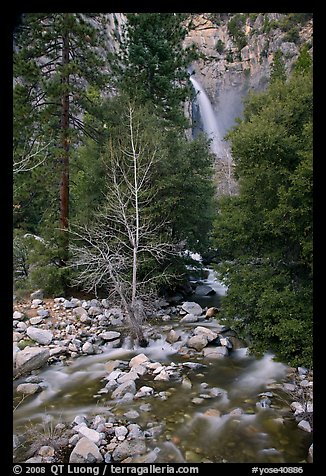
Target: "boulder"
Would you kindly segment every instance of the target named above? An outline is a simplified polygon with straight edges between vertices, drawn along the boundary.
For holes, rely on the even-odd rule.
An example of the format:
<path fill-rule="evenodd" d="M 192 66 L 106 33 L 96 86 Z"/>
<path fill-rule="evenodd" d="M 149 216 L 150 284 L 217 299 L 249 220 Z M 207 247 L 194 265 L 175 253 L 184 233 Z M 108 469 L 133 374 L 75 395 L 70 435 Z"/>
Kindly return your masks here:
<path fill-rule="evenodd" d="M 196 335 L 192 337 L 187 341 L 187 346 L 191 348 L 193 348 L 198 351 L 200 351 L 208 344 L 208 340 L 206 336 L 204 335 Z"/>
<path fill-rule="evenodd" d="M 50 344 L 53 338 L 53 334 L 51 331 L 39 329 L 32 326 L 29 326 L 26 331 L 28 336 L 33 340 L 43 345 L 45 345 Z"/>
<path fill-rule="evenodd" d="M 17 327 L 16 325 L 17 330 L 23 331 L 27 329 L 28 326 L 27 326 L 25 322 L 18 322 Z"/>
<path fill-rule="evenodd" d="M 120 338 L 121 334 L 120 332 L 112 331 L 101 332 L 103 333 L 99 334 L 99 335 L 103 340 L 108 341 L 113 341 Z"/>
<path fill-rule="evenodd" d="M 143 364 L 148 361 L 149 361 L 149 359 L 145 354 L 141 353 L 132 358 L 129 363 L 129 367 L 131 368 L 135 366 L 137 366 Z"/>
<path fill-rule="evenodd" d="M 91 441 L 87 438 L 83 436 L 78 442 L 76 446 L 73 450 L 71 454 L 69 459 L 69 463 L 98 463 L 103 462 L 103 457 L 95 443 Z"/>
<path fill-rule="evenodd" d="M 195 294 L 199 296 L 207 296 L 216 294 L 216 292 L 214 289 L 207 285 L 198 285 L 195 290 Z"/>
<path fill-rule="evenodd" d="M 305 420 L 301 420 L 298 424 L 298 428 L 299 428 L 309 433 L 313 431 L 312 430 L 309 422 Z"/>
<path fill-rule="evenodd" d="M 102 312 L 101 308 L 93 306 L 91 306 L 88 310 L 88 315 L 92 317 L 98 316 L 98 315 L 102 314 Z"/>
<path fill-rule="evenodd" d="M 43 317 L 38 316 L 38 317 L 29 318 L 31 319 L 29 321 L 32 326 L 33 324 L 33 326 L 38 324 L 42 322 L 43 321 Z"/>
<path fill-rule="evenodd" d="M 182 306 L 182 308 L 186 313 L 196 315 L 194 316 L 199 316 L 201 315 L 203 311 L 200 305 L 194 302 L 185 302 Z"/>
<path fill-rule="evenodd" d="M 44 296 L 44 291 L 40 289 L 30 294 L 30 298 L 32 302 L 34 300 L 36 299 L 43 300 Z"/>
<path fill-rule="evenodd" d="M 85 353 L 89 355 L 94 354 L 94 349 L 93 345 L 89 342 L 85 342 L 85 344 L 83 344 L 82 349 L 83 353 Z"/>
<path fill-rule="evenodd" d="M 220 345 L 229 348 L 227 349 L 232 349 L 233 346 L 232 343 L 228 337 L 220 337 L 219 339 Z"/>
<path fill-rule="evenodd" d="M 208 342 L 210 342 L 214 341 L 218 337 L 217 333 L 213 332 L 212 330 L 202 326 L 199 326 L 194 329 L 194 334 L 200 336 L 204 336 L 207 338 Z"/>
<path fill-rule="evenodd" d="M 225 357 L 228 355 L 228 349 L 225 347 L 207 347 L 203 349 L 203 353 L 204 357 L 211 359 L 217 359 Z"/>
<path fill-rule="evenodd" d="M 40 316 L 42 318 L 49 317 L 50 315 L 49 310 L 46 309 L 42 309 L 37 311 L 38 316 Z"/>
<path fill-rule="evenodd" d="M 112 454 L 114 461 L 121 461 L 129 457 L 136 455 L 144 454 L 146 451 L 146 445 L 144 441 L 140 439 L 134 439 L 130 440 L 126 440 L 119 444 L 114 450 Z"/>
<path fill-rule="evenodd" d="M 116 437 L 118 441 L 124 441 L 128 433 L 128 429 L 124 426 L 118 426 L 114 428 L 115 436 Z"/>
<path fill-rule="evenodd" d="M 166 337 L 166 341 L 171 344 L 175 343 L 176 342 L 181 338 L 180 334 L 175 331 L 172 328 L 167 335 Z"/>
<path fill-rule="evenodd" d="M 17 353 L 16 360 L 16 368 L 19 373 L 23 373 L 28 372 L 41 367 L 47 362 L 50 355 L 49 350 L 46 348 L 32 347 L 28 347 L 23 350 Z"/>
<path fill-rule="evenodd" d="M 78 431 L 83 437 L 85 437 L 92 442 L 96 444 L 101 440 L 101 435 L 95 430 L 88 428 L 85 423 L 82 423 Z"/>
<path fill-rule="evenodd" d="M 164 369 L 153 379 L 156 381 L 169 381 L 170 379 L 168 372 Z"/>
<path fill-rule="evenodd" d="M 72 312 L 73 312 L 73 314 L 80 318 L 83 316 L 88 317 L 88 314 L 86 309 L 81 306 L 77 306 L 79 307 L 75 307 Z"/>
<path fill-rule="evenodd" d="M 112 393 L 112 398 L 115 399 L 119 399 L 123 398 L 126 393 L 130 394 L 135 395 L 136 391 L 136 388 L 135 381 L 129 379 L 128 381 L 119 385 Z"/>
<path fill-rule="evenodd" d="M 32 305 L 37 307 L 38 306 L 42 304 L 43 303 L 43 299 L 33 299 L 32 301 Z"/>
<path fill-rule="evenodd" d="M 24 318 L 24 314 L 18 311 L 14 311 L 13 316 L 13 320 L 22 320 Z"/>
<path fill-rule="evenodd" d="M 22 393 L 25 395 L 32 395 L 41 391 L 42 389 L 43 388 L 39 385 L 35 383 L 24 383 L 17 386 L 17 391 L 18 393 Z"/>
<path fill-rule="evenodd" d="M 154 390 L 152 387 L 146 386 L 142 386 L 137 393 L 136 392 L 135 398 L 139 398 L 146 397 L 150 396 L 154 394 Z"/>
<path fill-rule="evenodd" d="M 193 314 L 186 314 L 180 321 L 180 323 L 191 323 L 198 322 L 199 319 L 197 318 L 200 316 L 196 316 Z"/>
<path fill-rule="evenodd" d="M 215 307 L 213 307 L 209 308 L 206 312 L 206 313 L 205 317 L 208 318 L 214 317 L 218 314 L 219 310 L 219 309 Z"/>

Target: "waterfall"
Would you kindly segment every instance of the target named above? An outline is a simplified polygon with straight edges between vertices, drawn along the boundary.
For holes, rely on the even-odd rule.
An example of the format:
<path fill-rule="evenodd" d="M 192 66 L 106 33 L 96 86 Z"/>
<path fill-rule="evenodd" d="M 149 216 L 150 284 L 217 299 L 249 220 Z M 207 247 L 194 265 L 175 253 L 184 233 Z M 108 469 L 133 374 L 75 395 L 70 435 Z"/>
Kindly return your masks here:
<path fill-rule="evenodd" d="M 211 103 L 208 97 L 203 88 L 193 76 L 190 76 L 190 79 L 197 94 L 196 99 L 197 99 L 201 117 L 203 122 L 204 130 L 207 135 L 211 140 L 211 151 L 220 158 L 227 158 L 228 156 L 227 145 L 223 142 L 222 138 L 217 121 L 216 116 Z"/>

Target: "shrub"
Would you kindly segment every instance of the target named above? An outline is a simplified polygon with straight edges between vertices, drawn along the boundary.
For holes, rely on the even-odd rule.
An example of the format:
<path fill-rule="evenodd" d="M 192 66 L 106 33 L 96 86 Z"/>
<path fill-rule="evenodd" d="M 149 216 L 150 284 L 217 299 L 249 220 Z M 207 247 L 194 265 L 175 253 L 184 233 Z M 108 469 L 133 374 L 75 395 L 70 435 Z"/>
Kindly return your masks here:
<path fill-rule="evenodd" d="M 219 39 L 216 44 L 216 51 L 221 54 L 224 52 L 225 46 L 222 40 Z"/>

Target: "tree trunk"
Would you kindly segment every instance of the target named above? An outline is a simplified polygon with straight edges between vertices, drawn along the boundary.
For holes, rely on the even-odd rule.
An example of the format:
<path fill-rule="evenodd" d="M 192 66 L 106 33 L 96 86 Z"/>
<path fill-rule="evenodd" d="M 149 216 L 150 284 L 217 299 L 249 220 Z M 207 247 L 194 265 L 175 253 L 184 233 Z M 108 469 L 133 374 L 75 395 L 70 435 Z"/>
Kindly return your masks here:
<path fill-rule="evenodd" d="M 67 67 L 69 63 L 69 34 L 67 29 L 63 36 L 62 65 L 63 69 L 62 80 L 63 91 L 61 101 L 62 106 L 61 111 L 62 152 L 62 166 L 60 186 L 60 227 L 63 231 L 63 253 L 62 258 L 65 263 L 68 258 L 68 233 L 65 232 L 68 228 L 69 214 L 69 88 L 69 74 L 67 71 Z"/>

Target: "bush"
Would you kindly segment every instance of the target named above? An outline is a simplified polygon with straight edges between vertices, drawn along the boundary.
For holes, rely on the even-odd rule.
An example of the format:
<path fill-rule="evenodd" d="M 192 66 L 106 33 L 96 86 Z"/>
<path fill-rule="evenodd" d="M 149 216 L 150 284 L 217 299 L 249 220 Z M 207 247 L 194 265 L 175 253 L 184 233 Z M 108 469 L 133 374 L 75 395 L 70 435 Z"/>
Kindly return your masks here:
<path fill-rule="evenodd" d="M 243 30 L 243 26 L 245 25 L 246 17 L 244 14 L 236 14 L 228 23 L 228 31 L 230 35 L 233 39 L 239 51 L 245 46 L 247 45 L 247 41 L 246 36 Z"/>
<path fill-rule="evenodd" d="M 67 284 L 70 271 L 60 263 L 59 257 L 60 255 L 60 249 L 58 237 L 54 234 L 51 240 L 45 241 L 42 237 L 27 233 L 22 230 L 14 230 L 14 241 L 13 245 L 14 253 L 13 267 L 14 273 L 14 291 L 21 296 L 23 296 L 39 288 L 43 289 L 46 295 L 51 296 L 63 294 Z"/>
<path fill-rule="evenodd" d="M 296 44 L 300 41 L 299 31 L 297 27 L 293 27 L 284 35 L 283 40 L 285 42 L 292 42 Z"/>
<path fill-rule="evenodd" d="M 216 44 L 216 51 L 221 54 L 224 52 L 225 45 L 224 45 L 223 41 L 219 39 Z"/>

